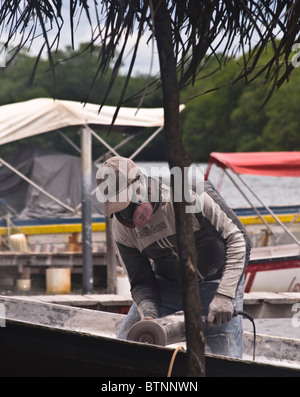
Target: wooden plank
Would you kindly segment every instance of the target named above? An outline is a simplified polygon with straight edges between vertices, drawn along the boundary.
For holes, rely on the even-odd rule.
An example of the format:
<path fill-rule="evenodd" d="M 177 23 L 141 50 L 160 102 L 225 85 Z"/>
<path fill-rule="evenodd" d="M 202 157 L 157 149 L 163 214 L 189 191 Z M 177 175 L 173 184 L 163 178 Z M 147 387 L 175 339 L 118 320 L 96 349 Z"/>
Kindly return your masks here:
<path fill-rule="evenodd" d="M 42 295 L 22 296 L 22 299 L 27 301 L 34 302 L 40 302 L 58 304 L 62 304 L 74 306 L 93 306 L 98 304 L 104 307 L 107 306 L 130 306 L 132 303 L 132 299 L 127 296 L 108 294 L 100 294 L 78 295 L 73 294 L 57 295 L 46 295 Z M 21 296 L 11 296 L 9 298 L 17 299 Z"/>
<path fill-rule="evenodd" d="M 259 292 L 254 292 L 250 293 L 245 293 L 244 298 L 244 311 L 245 311 L 255 318 L 289 318 L 293 317 L 294 313 L 292 310 L 292 306 L 296 303 L 300 302 L 300 293 L 281 293 Z"/>
<path fill-rule="evenodd" d="M 252 292 L 248 293 L 244 293 L 244 303 L 248 304 L 260 304 L 264 302 L 272 303 L 277 304 L 290 304 L 298 302 L 300 302 L 300 293 L 294 292 L 287 293 L 287 292 L 276 293 L 268 292 Z"/>
<path fill-rule="evenodd" d="M 116 336 L 117 331 L 124 319 L 124 315 L 115 313 L 103 312 L 96 310 L 91 310 L 83 308 L 73 307 L 71 305 L 59 304 L 35 300 L 31 297 L 26 299 L 22 297 L 6 297 L 0 296 L 0 301 L 5 307 L 5 312 L 6 320 L 24 321 L 30 324 L 63 329 L 65 330 L 88 333 L 93 335 L 110 336 Z M 65 300 L 65 303 L 70 303 L 70 301 Z"/>
<path fill-rule="evenodd" d="M 297 303 L 300 302 L 300 292 L 283 292 L 280 294 L 286 297 L 290 299 L 289 300 L 293 303 Z"/>
<path fill-rule="evenodd" d="M 131 305 L 132 303 L 132 299 L 130 296 L 126 296 L 113 294 L 93 294 L 91 295 L 85 295 L 86 298 L 93 301 L 97 301 L 104 306 L 121 305 Z"/>

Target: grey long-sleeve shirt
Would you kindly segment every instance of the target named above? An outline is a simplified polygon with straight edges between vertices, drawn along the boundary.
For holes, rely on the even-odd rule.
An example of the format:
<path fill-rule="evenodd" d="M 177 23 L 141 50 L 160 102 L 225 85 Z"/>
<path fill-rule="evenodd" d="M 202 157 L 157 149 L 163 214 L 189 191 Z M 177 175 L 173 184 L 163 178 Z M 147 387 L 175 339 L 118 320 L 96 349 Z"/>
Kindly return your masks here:
<path fill-rule="evenodd" d="M 172 200 L 168 200 L 169 190 L 168 186 L 162 186 L 164 200 L 153 215 L 150 222 L 144 227 L 127 228 L 114 217 L 113 222 L 113 233 L 121 257 L 123 261 L 130 281 L 132 297 L 142 317 L 147 316 L 157 317 L 160 298 L 160 294 L 156 282 L 156 275 L 171 281 L 180 282 L 180 273 L 176 241 L 176 234 L 174 210 Z M 200 211 L 192 213 L 194 237 L 198 254 L 198 270 L 203 280 L 220 280 L 217 292 L 231 298 L 235 297 L 237 287 L 247 265 L 250 253 L 250 241 L 243 226 L 235 214 L 226 204 L 209 183 L 205 183 L 204 193 L 195 196 L 198 201 Z"/>

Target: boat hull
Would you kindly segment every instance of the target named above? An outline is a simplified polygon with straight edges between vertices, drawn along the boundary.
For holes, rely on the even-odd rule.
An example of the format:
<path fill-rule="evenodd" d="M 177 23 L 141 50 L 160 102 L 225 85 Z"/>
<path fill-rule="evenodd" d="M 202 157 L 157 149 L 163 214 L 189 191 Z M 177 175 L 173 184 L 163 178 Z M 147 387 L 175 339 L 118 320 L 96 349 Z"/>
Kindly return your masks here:
<path fill-rule="evenodd" d="M 245 272 L 245 292 L 256 292 L 260 291 L 269 292 L 300 292 L 300 247 L 295 244 L 273 247 L 261 247 L 252 249 L 250 260 Z"/>
<path fill-rule="evenodd" d="M 96 377 L 100 383 L 99 378 L 119 377 L 166 377 L 171 363 L 175 348 L 119 340 L 109 335 L 115 333 L 115 329 L 124 316 L 121 315 L 65 306 L 4 297 L 0 297 L 0 301 L 6 310 L 6 320 L 1 329 L 0 348 L 2 365 L 0 373 L 0 377 Z M 274 376 L 300 376 L 300 368 L 295 368 L 278 363 L 274 364 L 210 355 L 205 355 L 206 374 L 208 377 L 225 376 L 239 377 Z M 183 349 L 178 351 L 171 373 L 172 377 L 187 377 L 187 351 Z"/>
<path fill-rule="evenodd" d="M 6 327 L 1 333 L 0 343 L 1 359 L 4 364 L 1 370 L 1 377 L 95 377 L 100 378 L 111 377 L 166 377 L 174 349 L 166 348 L 150 345 L 121 341 L 114 339 L 74 333 L 55 329 L 35 327 L 15 322 L 8 322 Z M 300 376 L 300 370 L 281 366 L 258 363 L 242 360 L 236 360 L 218 356 L 206 356 L 206 376 L 211 377 L 227 376 L 236 377 L 261 377 L 272 376 L 283 377 Z M 175 363 L 173 367 L 172 376 L 177 377 L 183 377 L 187 376 L 186 370 L 187 366 L 187 357 L 186 352 L 181 351 L 177 354 Z"/>

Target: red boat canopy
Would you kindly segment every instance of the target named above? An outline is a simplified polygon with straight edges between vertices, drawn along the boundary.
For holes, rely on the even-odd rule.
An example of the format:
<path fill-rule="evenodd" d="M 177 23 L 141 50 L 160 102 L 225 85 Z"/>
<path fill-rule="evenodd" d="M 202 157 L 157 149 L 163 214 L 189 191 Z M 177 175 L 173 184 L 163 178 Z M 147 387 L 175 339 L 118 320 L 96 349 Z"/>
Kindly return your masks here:
<path fill-rule="evenodd" d="M 237 153 L 223 153 L 211 152 L 208 165 L 206 172 L 205 179 L 207 179 L 211 168 L 211 164 L 215 164 L 224 169 L 229 169 L 237 174 L 250 174 L 270 176 L 291 177 L 300 177 L 300 152 L 259 152 Z"/>

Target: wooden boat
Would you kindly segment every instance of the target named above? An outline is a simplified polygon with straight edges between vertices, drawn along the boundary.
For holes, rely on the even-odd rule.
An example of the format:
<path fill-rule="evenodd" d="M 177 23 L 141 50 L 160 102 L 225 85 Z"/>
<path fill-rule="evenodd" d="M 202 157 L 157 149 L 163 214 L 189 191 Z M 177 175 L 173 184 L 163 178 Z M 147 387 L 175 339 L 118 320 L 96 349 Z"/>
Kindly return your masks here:
<path fill-rule="evenodd" d="M 242 175 L 246 174 L 264 176 L 295 177 L 295 182 L 300 175 L 300 152 L 260 152 L 258 153 L 211 153 L 205 176 L 205 180 L 209 178 L 212 166 L 218 166 L 229 178 L 233 184 L 249 203 L 250 207 L 246 209 L 234 209 L 247 230 L 253 245 L 249 264 L 245 273 L 245 292 L 261 291 L 280 292 L 300 292 L 300 205 L 281 207 L 270 207 L 263 202 L 256 192 L 251 188 Z M 255 206 L 249 196 L 256 198 L 261 203 L 262 207 Z"/>
<path fill-rule="evenodd" d="M 272 246 L 262 247 L 257 247 L 252 249 L 251 258 L 248 266 L 245 272 L 245 292 L 255 292 L 259 291 L 272 292 L 300 292 L 300 247 L 294 243 L 289 245 Z"/>
<path fill-rule="evenodd" d="M 82 252 L 82 219 L 78 217 L 62 218 L 54 218 L 48 219 L 43 218 L 22 220 L 16 219 L 12 219 L 10 226 L 10 232 L 23 234 L 26 238 L 28 247 L 28 251 L 35 253 L 46 253 L 53 254 L 65 252 Z M 105 218 L 102 214 L 96 217 L 92 217 L 92 221 L 91 225 L 93 238 L 92 244 L 93 252 L 106 252 L 106 238 L 105 231 L 106 229 Z M 9 228 L 5 219 L 0 220 L 0 237 L 7 239 Z M 2 249 L 7 251 L 9 247 L 3 245 Z"/>
<path fill-rule="evenodd" d="M 2 316 L 0 346 L 1 357 L 0 372 L 1 377 L 31 376 L 86 377 L 97 377 L 100 385 L 100 378 L 109 377 L 148 377 L 167 377 L 175 348 L 171 346 L 159 346 L 115 339 L 116 330 L 123 319 L 123 315 L 60 305 L 37 302 L 22 298 L 12 298 L 0 296 L 0 308 L 2 308 Z M 231 376 L 235 377 L 244 376 L 294 376 L 300 377 L 300 367 L 285 364 L 278 361 L 271 363 L 229 358 L 211 355 L 205 355 L 206 375 L 210 377 L 221 376 Z M 177 353 L 171 373 L 171 377 L 186 377 L 186 352 L 183 348 Z"/>
<path fill-rule="evenodd" d="M 74 252 L 82 252 L 82 219 L 77 217 L 68 218 L 64 218 L 38 219 L 28 219 L 24 220 L 14 219 L 10 227 L 11 231 L 19 232 L 25 235 L 30 252 L 43 253 Z M 283 239 L 282 232 L 277 226 L 277 221 L 273 218 L 263 206 L 256 209 L 261 214 L 260 218 L 252 208 L 232 208 L 242 222 L 247 228 L 250 234 L 252 241 L 254 247 L 261 246 L 278 245 L 274 239 L 274 234 L 264 224 L 265 221 L 270 228 L 277 228 L 275 233 L 280 233 L 281 241 L 281 246 L 288 238 Z M 283 223 L 288 225 L 292 223 L 296 234 L 300 233 L 300 205 L 287 206 L 271 206 L 270 209 L 278 218 Z M 106 248 L 106 234 L 105 236 L 106 225 L 104 216 L 92 217 L 93 252 L 105 252 Z M 0 235 L 3 239 L 7 237 L 9 228 L 5 219 L 0 219 Z M 2 246 L 3 251 L 8 248 L 9 247 Z"/>

